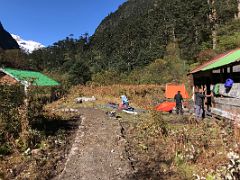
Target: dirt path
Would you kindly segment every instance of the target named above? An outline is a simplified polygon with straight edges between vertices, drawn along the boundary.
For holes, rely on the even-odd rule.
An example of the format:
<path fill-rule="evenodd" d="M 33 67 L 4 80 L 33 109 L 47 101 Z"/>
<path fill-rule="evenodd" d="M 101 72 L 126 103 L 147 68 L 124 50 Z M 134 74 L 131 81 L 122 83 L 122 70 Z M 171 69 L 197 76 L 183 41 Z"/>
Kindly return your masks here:
<path fill-rule="evenodd" d="M 126 179 L 132 170 L 127 158 L 125 150 L 126 141 L 121 137 L 121 127 L 118 121 L 107 117 L 104 112 L 99 110 L 87 108 L 88 109 L 81 109 L 80 112 L 83 116 L 82 123 L 78 130 L 75 141 L 73 145 L 64 169 L 62 173 L 55 179 L 68 180 L 78 179 L 85 180 L 92 180 L 99 179 L 97 180 L 110 179 Z"/>

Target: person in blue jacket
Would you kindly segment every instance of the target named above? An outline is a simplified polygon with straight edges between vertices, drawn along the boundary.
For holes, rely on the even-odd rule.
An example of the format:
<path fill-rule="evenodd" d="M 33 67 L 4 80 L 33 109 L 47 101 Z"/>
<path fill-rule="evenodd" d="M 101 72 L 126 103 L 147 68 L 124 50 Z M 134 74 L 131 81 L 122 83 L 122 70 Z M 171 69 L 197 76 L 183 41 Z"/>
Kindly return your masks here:
<path fill-rule="evenodd" d="M 228 79 L 227 78 L 224 85 L 225 87 L 225 92 L 228 93 L 229 93 L 229 92 L 231 89 L 234 83 L 234 82 L 230 76 Z"/>
<path fill-rule="evenodd" d="M 129 102 L 126 96 L 125 95 L 121 95 L 121 97 L 122 105 L 123 109 L 128 109 L 129 105 Z"/>

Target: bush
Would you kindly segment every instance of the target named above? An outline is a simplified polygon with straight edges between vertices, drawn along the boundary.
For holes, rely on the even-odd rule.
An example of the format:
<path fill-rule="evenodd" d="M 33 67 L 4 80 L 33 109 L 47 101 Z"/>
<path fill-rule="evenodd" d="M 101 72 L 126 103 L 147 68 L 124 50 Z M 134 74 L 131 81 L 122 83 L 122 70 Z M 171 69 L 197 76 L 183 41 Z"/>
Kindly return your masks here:
<path fill-rule="evenodd" d="M 12 150 L 10 145 L 6 143 L 2 145 L 0 145 L 0 155 L 6 155 L 10 154 Z"/>
<path fill-rule="evenodd" d="M 223 52 L 229 50 L 234 49 L 240 46 L 240 35 L 239 31 L 240 25 L 240 21 L 238 20 L 234 20 L 227 23 L 227 24 L 219 28 L 218 33 L 218 40 L 217 49 L 219 52 Z"/>
<path fill-rule="evenodd" d="M 38 90 L 34 89 L 34 91 L 30 91 L 28 101 L 29 99 L 29 106 L 27 107 L 23 104 L 25 94 L 22 86 L 14 85 L 10 86 L 6 85 L 4 86 L 0 86 L 0 102 L 1 100 L 0 107 L 1 110 L 0 115 L 0 150 L 3 155 L 7 154 L 11 152 L 11 146 L 16 145 L 16 139 L 19 139 L 19 141 L 23 141 L 23 143 L 19 143 L 20 147 L 17 148 L 23 149 L 27 147 L 31 142 L 35 144 L 37 140 L 37 136 L 29 136 L 33 134 L 30 134 L 23 137 L 22 131 L 26 130 L 27 134 L 29 130 L 29 120 L 33 121 L 37 116 L 41 115 L 42 111 L 43 104 L 41 100 L 45 98 L 44 94 L 39 94 Z M 20 139 L 20 134 L 22 135 Z M 24 143 L 25 139 L 27 141 Z"/>
<path fill-rule="evenodd" d="M 139 69 L 132 72 L 129 76 L 129 82 L 137 84 L 161 84 L 171 82 L 182 82 L 182 81 L 186 75 L 187 68 L 182 59 L 174 58 L 167 57 L 164 59 L 158 59 L 154 61 L 154 62 L 142 69 Z"/>
<path fill-rule="evenodd" d="M 201 63 L 200 64 L 204 63 L 204 62 L 209 60 L 216 56 L 217 54 L 214 50 L 210 49 L 208 49 L 201 51 L 197 56 L 197 61 Z"/>
<path fill-rule="evenodd" d="M 120 73 L 116 72 L 118 71 L 108 70 L 110 71 L 103 71 L 99 73 L 93 75 L 92 80 L 93 82 L 98 84 L 101 85 L 106 85 L 119 84 L 121 82 L 121 78 Z"/>
<path fill-rule="evenodd" d="M 70 68 L 69 73 L 69 81 L 72 82 L 70 83 L 74 85 L 81 84 L 85 84 L 86 82 L 91 80 L 91 73 L 89 67 L 81 60 L 79 60 Z"/>
<path fill-rule="evenodd" d="M 234 49 L 240 46 L 240 33 L 238 32 L 237 32 L 232 35 L 227 35 L 219 37 L 218 47 L 217 48 L 220 52 L 224 52 L 225 51 Z"/>
<path fill-rule="evenodd" d="M 152 118 L 155 124 L 160 127 L 162 135 L 166 136 L 168 135 L 168 131 L 169 127 L 168 123 L 163 117 L 161 112 L 153 111 L 152 113 L 151 111 Z"/>
<path fill-rule="evenodd" d="M 19 116 L 18 108 L 23 102 L 24 95 L 23 90 L 20 86 L 0 86 L 0 95 L 1 93 L 0 100 L 0 110 L 1 108 L 0 116 L 0 130 L 1 134 L 0 139 L 0 146 L 4 145 L 5 143 L 9 141 L 10 138 L 17 138 L 19 135 L 21 129 L 21 125 L 19 119 L 20 114 Z"/>

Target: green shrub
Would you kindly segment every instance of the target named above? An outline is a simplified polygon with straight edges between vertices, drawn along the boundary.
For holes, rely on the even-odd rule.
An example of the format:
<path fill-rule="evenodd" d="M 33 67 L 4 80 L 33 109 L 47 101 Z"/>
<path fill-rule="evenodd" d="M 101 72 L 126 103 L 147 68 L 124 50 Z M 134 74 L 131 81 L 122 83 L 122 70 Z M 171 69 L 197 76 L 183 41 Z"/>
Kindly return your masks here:
<path fill-rule="evenodd" d="M 103 71 L 93 75 L 92 80 L 95 83 L 101 85 L 106 85 L 119 84 L 121 81 L 121 77 L 119 73 L 116 71 L 111 70 L 107 71 Z"/>
<path fill-rule="evenodd" d="M 160 127 L 161 131 L 161 133 L 165 136 L 169 135 L 168 134 L 169 127 L 168 123 L 163 117 L 161 112 L 154 111 L 150 113 L 152 114 L 151 115 L 155 124 L 159 127 Z"/>
<path fill-rule="evenodd" d="M 220 28 L 218 31 L 218 40 L 217 49 L 219 52 L 223 52 L 237 48 L 240 46 L 240 35 L 239 31 L 240 25 L 240 21 L 238 20 L 233 20 L 235 21 L 231 21 L 225 25 L 221 27 Z"/>
<path fill-rule="evenodd" d="M 223 52 L 225 51 L 234 49 L 240 46 L 240 33 L 238 32 L 234 33 L 233 35 L 227 36 L 223 36 L 219 37 L 218 48 L 217 46 L 218 50 L 218 51 Z"/>
<path fill-rule="evenodd" d="M 0 95 L 1 93 L 0 100 L 0 110 L 1 108 L 0 117 L 0 145 L 3 153 L 9 153 L 8 148 L 9 144 L 7 147 L 5 142 L 9 142 L 11 138 L 18 138 L 21 130 L 20 116 L 18 111 L 18 107 L 23 103 L 24 94 L 23 92 L 23 88 L 19 86 L 5 86 L 1 85 L 0 88 Z"/>
<path fill-rule="evenodd" d="M 6 143 L 2 145 L 0 145 L 0 155 L 6 155 L 10 154 L 12 150 L 10 145 L 9 145 Z"/>
<path fill-rule="evenodd" d="M 30 128 L 29 135 L 29 140 L 28 138 L 29 143 L 29 147 L 31 148 L 35 148 L 40 146 L 42 140 L 45 136 L 44 134 L 37 130 L 31 129 Z"/>

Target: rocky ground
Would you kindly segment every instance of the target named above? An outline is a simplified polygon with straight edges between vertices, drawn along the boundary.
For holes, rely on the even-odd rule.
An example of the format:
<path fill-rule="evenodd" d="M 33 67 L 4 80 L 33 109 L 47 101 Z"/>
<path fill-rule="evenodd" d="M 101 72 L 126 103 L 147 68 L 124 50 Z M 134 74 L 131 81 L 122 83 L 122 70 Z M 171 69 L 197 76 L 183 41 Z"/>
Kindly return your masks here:
<path fill-rule="evenodd" d="M 104 111 L 99 110 L 91 108 L 83 108 L 78 111 L 82 114 L 82 122 L 77 132 L 76 137 L 69 155 L 64 169 L 62 173 L 54 179 L 68 180 L 79 179 L 93 180 L 114 179 L 126 179 L 133 170 L 128 159 L 126 151 L 126 142 L 122 136 L 121 127 L 119 123 L 116 119 L 112 119 L 108 117 Z"/>

